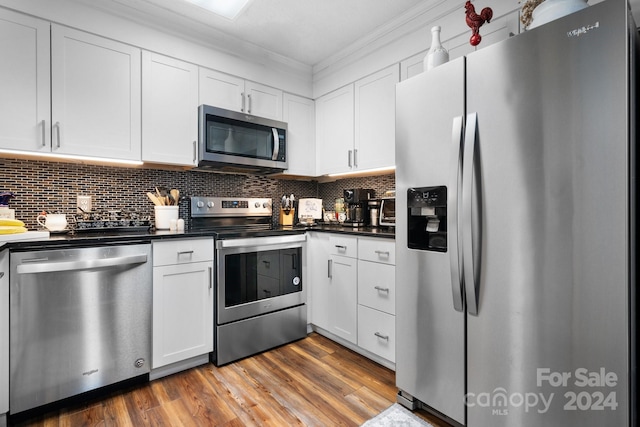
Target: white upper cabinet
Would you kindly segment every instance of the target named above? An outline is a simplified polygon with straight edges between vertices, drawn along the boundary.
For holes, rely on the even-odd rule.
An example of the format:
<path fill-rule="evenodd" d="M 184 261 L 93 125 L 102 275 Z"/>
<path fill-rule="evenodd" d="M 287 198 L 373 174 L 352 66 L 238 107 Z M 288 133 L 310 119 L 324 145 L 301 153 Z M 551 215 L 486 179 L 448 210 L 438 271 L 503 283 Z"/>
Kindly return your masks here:
<path fill-rule="evenodd" d="M 396 85 L 399 81 L 399 65 L 395 64 L 372 75 L 360 80 L 355 83 L 355 121 L 354 169 L 359 170 L 395 166 L 395 91 Z"/>
<path fill-rule="evenodd" d="M 283 121 L 288 124 L 287 131 L 287 151 L 288 169 L 284 172 L 287 174 L 305 176 L 315 176 L 316 172 L 315 139 L 315 104 L 313 100 L 285 93 L 283 97 Z"/>
<path fill-rule="evenodd" d="M 50 23 L 42 20 L 0 9 L 0 148 L 29 151 L 42 151 L 47 152 L 51 151 L 50 70 Z"/>
<path fill-rule="evenodd" d="M 402 82 L 403 81 L 414 76 L 419 74 L 423 72 L 424 68 L 424 57 L 426 56 L 426 52 L 422 52 L 407 59 L 401 62 L 401 77 Z"/>
<path fill-rule="evenodd" d="M 142 51 L 142 160 L 150 162 L 193 166 L 197 164 L 198 119 L 197 115 L 198 101 L 198 66 L 146 51 Z"/>
<path fill-rule="evenodd" d="M 60 153 L 132 160 L 141 160 L 141 65 L 140 50 L 134 47 L 61 26 L 52 25 L 51 41 L 52 57 L 52 147 L 54 153 Z"/>
<path fill-rule="evenodd" d="M 240 78 L 212 70 L 200 67 L 199 70 L 199 104 L 209 105 L 233 111 L 243 112 L 245 102 L 244 99 L 244 80 Z"/>
<path fill-rule="evenodd" d="M 318 175 L 351 171 L 353 166 L 354 124 L 354 94 L 353 85 L 351 84 L 321 97 L 316 100 L 316 171 Z"/>
<path fill-rule="evenodd" d="M 252 115 L 278 120 L 282 120 L 282 103 L 283 95 L 282 91 L 274 88 L 250 81 L 245 81 L 246 105 L 246 112 Z"/>
<path fill-rule="evenodd" d="M 216 71 L 200 67 L 200 72 L 199 104 L 203 104 L 277 120 L 282 120 L 282 104 L 283 94 L 280 90 Z"/>
<path fill-rule="evenodd" d="M 395 86 L 399 79 L 399 65 L 395 64 L 372 75 L 321 97 L 316 101 L 317 171 L 319 175 L 338 173 L 364 171 L 368 169 L 395 166 Z"/>

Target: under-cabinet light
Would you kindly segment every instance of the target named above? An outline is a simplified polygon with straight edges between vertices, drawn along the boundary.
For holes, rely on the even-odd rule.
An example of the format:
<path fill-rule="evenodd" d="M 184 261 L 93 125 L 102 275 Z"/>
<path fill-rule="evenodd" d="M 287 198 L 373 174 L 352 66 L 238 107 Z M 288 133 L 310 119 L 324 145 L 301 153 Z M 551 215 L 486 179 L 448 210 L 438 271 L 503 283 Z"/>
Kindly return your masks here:
<path fill-rule="evenodd" d="M 329 174 L 326 176 L 333 177 L 342 177 L 352 175 L 359 175 L 370 174 L 380 172 L 392 172 L 396 170 L 395 166 L 391 167 L 375 168 L 372 169 L 360 170 L 342 173 L 339 173 Z"/>
<path fill-rule="evenodd" d="M 77 155 L 71 155 L 52 153 L 30 152 L 29 151 L 13 150 L 0 149 L 0 153 L 15 155 L 35 157 L 40 157 L 60 159 L 66 160 L 85 161 L 126 165 L 131 165 L 138 166 L 144 163 L 141 161 L 107 158 Z"/>
<path fill-rule="evenodd" d="M 185 0 L 191 3 L 208 10 L 216 14 L 231 20 L 235 19 L 247 4 L 250 0 Z"/>

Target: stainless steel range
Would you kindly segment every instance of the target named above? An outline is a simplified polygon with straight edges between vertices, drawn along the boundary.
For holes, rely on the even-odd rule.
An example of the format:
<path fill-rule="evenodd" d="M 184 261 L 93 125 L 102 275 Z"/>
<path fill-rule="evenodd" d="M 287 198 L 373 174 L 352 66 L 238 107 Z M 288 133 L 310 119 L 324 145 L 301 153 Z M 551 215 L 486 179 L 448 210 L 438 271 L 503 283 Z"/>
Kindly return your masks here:
<path fill-rule="evenodd" d="M 307 336 L 306 288 L 302 281 L 302 263 L 306 236 L 299 231 L 273 229 L 272 224 L 272 199 L 248 198 L 192 197 L 191 202 L 191 229 L 216 231 L 216 298 L 214 363 L 219 366 Z"/>

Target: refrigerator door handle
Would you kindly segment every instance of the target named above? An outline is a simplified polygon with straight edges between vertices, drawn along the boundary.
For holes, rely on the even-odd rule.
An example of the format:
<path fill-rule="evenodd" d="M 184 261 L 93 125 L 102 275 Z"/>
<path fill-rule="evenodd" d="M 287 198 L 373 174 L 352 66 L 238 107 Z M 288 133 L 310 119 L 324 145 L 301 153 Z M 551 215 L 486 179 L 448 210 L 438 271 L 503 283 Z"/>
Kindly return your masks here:
<path fill-rule="evenodd" d="M 458 211 L 460 180 L 462 160 L 461 155 L 462 153 L 461 148 L 463 132 L 463 116 L 458 116 L 453 119 L 452 136 L 452 145 L 449 187 L 447 192 L 448 220 L 447 226 L 449 238 L 449 251 L 453 305 L 456 311 L 463 312 L 463 294 L 461 278 L 461 256 L 459 243 L 458 220 Z"/>
<path fill-rule="evenodd" d="M 474 264 L 473 241 L 473 227 L 472 223 L 473 215 L 472 209 L 473 191 L 474 158 L 477 139 L 477 113 L 467 114 L 466 123 L 463 162 L 462 187 L 462 234 L 464 283 L 466 294 L 467 312 L 476 316 L 478 312 L 479 284 L 475 274 Z"/>

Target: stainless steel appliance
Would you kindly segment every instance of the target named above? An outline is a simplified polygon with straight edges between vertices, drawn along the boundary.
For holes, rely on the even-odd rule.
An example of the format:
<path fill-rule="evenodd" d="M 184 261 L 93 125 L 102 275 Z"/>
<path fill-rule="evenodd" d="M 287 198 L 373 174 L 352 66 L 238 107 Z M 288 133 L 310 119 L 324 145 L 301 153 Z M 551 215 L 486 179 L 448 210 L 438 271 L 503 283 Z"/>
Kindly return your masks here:
<path fill-rule="evenodd" d="M 381 226 L 391 227 L 395 227 L 396 223 L 396 202 L 395 197 L 386 197 L 381 199 L 380 214 L 380 218 L 379 222 Z"/>
<path fill-rule="evenodd" d="M 408 406 L 423 406 L 453 423 L 470 427 L 501 426 L 637 426 L 636 279 L 635 94 L 636 30 L 624 1 L 606 1 L 450 62 L 397 85 L 396 160 L 397 212 L 397 314 L 396 381 L 400 391 L 398 400 Z"/>
<path fill-rule="evenodd" d="M 192 228 L 198 230 L 208 229 L 216 232 L 216 298 L 214 363 L 221 365 L 305 337 L 307 332 L 306 287 L 302 281 L 302 265 L 305 235 L 295 230 L 284 231 L 272 229 L 272 199 L 203 197 L 193 197 L 191 201 Z"/>
<path fill-rule="evenodd" d="M 151 344 L 151 308 L 152 289 L 151 250 L 149 244 L 124 245 L 18 252 L 11 251 L 10 268 L 10 413 L 16 413 L 140 375 L 148 374 Z"/>
<path fill-rule="evenodd" d="M 369 221 L 369 225 L 374 228 L 379 227 L 380 223 L 379 224 L 380 218 L 380 207 L 381 201 L 373 199 L 368 201 Z"/>
<path fill-rule="evenodd" d="M 220 171 L 265 174 L 281 172 L 287 168 L 287 123 L 205 105 L 200 105 L 199 110 L 199 158 L 198 169 L 211 169 Z"/>
<path fill-rule="evenodd" d="M 343 224 L 344 226 L 360 227 L 364 226 L 368 219 L 368 201 L 374 197 L 374 191 L 370 189 L 354 188 L 356 189 L 349 189 L 343 190 L 343 193 L 347 217 Z"/>

